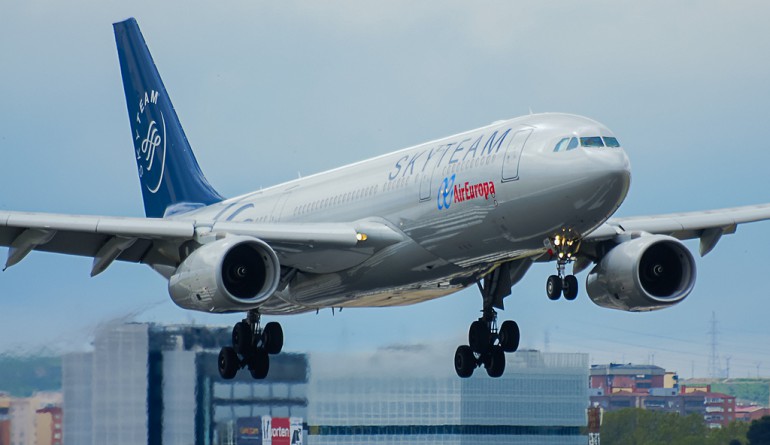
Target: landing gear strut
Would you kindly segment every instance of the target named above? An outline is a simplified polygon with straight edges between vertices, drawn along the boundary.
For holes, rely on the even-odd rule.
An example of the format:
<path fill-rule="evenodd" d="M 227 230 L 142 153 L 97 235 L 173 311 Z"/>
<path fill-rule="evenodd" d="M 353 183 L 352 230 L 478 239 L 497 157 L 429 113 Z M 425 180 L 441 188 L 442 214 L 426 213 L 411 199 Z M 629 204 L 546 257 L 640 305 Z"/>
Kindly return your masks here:
<path fill-rule="evenodd" d="M 568 231 L 564 230 L 562 234 L 557 235 L 550 239 L 551 253 L 556 256 L 557 264 L 557 274 L 549 276 L 546 285 L 546 294 L 550 300 L 558 300 L 563 293 L 566 300 L 573 300 L 577 297 L 579 289 L 577 278 L 573 275 L 565 275 L 566 265 L 573 261 L 580 245 L 580 240 L 576 237 L 570 236 Z"/>
<path fill-rule="evenodd" d="M 471 324 L 468 336 L 468 345 L 462 345 L 457 348 L 454 359 L 455 372 L 462 378 L 466 378 L 472 375 L 475 368 L 484 366 L 490 377 L 499 377 L 503 374 L 506 362 L 504 353 L 517 351 L 519 345 L 520 333 L 517 323 L 513 321 L 504 321 L 498 329 L 497 322 L 497 313 L 494 308 L 503 309 L 502 301 L 505 296 L 510 295 L 511 281 L 509 264 L 503 264 L 484 279 L 484 283 L 477 282 L 482 294 L 483 304 L 482 316 Z"/>
<path fill-rule="evenodd" d="M 256 379 L 263 379 L 267 376 L 269 369 L 269 355 L 279 354 L 283 345 L 283 332 L 279 323 L 275 322 L 267 323 L 263 329 L 260 325 L 260 313 L 256 310 L 251 310 L 243 320 L 235 324 L 232 333 L 232 346 L 223 347 L 219 353 L 218 362 L 218 369 L 221 377 L 228 380 L 233 379 L 239 370 L 243 368 L 248 368 L 252 377 Z"/>

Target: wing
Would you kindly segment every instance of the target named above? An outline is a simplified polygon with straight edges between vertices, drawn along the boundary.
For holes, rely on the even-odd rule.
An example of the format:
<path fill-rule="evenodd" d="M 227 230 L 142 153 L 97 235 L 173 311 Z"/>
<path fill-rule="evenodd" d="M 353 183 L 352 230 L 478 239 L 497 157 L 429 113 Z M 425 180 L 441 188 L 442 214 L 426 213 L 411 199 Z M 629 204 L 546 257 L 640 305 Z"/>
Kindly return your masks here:
<path fill-rule="evenodd" d="M 116 260 L 150 264 L 154 266 L 176 267 L 181 261 L 187 243 L 203 243 L 229 234 L 252 236 L 267 242 L 276 252 L 283 266 L 314 272 L 329 272 L 346 268 L 364 261 L 380 249 L 405 239 L 403 234 L 380 221 L 364 220 L 348 223 L 310 223 L 274 224 L 239 222 L 222 222 L 153 218 L 141 218 L 12 212 L 0 212 L 0 245 L 9 247 L 5 268 L 17 264 L 33 250 L 93 257 L 92 276 L 99 274 Z"/>
<path fill-rule="evenodd" d="M 770 204 L 757 205 L 704 211 L 611 219 L 590 234 L 584 237 L 584 242 L 590 244 L 610 240 L 622 235 L 637 232 L 669 235 L 682 240 L 700 238 L 700 252 L 701 256 L 708 254 L 716 245 L 722 235 L 735 233 L 738 224 L 748 223 L 770 219 Z"/>

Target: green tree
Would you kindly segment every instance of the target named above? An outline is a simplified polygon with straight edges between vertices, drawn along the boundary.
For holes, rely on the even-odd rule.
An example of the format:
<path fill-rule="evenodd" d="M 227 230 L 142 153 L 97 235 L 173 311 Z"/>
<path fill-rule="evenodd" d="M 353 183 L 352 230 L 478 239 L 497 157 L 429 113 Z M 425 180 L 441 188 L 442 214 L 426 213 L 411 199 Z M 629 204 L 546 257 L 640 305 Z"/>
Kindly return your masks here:
<path fill-rule="evenodd" d="M 708 434 L 708 429 L 699 415 L 680 416 L 674 413 L 656 412 L 633 408 L 616 411 L 605 414 L 601 431 L 602 443 L 609 445 L 655 445 L 664 443 L 674 445 L 703 445 Z"/>
<path fill-rule="evenodd" d="M 760 419 L 752 421 L 749 427 L 746 435 L 749 445 L 770 445 L 770 416 L 765 416 Z"/>
<path fill-rule="evenodd" d="M 724 427 L 719 429 L 713 429 L 708 432 L 707 440 L 703 443 L 706 445 L 742 445 L 746 444 L 746 437 L 749 426 L 748 422 L 735 421 Z"/>

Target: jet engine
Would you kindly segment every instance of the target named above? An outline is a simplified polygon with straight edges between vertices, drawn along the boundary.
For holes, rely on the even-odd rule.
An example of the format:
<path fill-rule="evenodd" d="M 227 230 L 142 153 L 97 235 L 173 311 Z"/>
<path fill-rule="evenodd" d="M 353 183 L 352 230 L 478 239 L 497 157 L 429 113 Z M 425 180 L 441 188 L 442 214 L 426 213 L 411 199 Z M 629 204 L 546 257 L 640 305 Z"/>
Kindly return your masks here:
<path fill-rule="evenodd" d="M 659 235 L 643 235 L 637 238 L 623 242 L 610 250 L 593 269 L 588 276 L 586 289 L 592 301 L 599 306 L 626 311 L 649 311 L 661 309 L 681 302 L 693 289 L 696 277 L 696 268 L 693 256 L 681 241 L 669 236 Z"/>
<path fill-rule="evenodd" d="M 195 250 L 183 261 L 169 280 L 169 292 L 173 301 L 182 308 L 207 312 L 227 312 L 244 311 L 256 308 L 275 292 L 280 280 L 280 265 L 276 254 L 270 246 L 260 239 L 242 236 L 230 236 L 204 245 Z"/>

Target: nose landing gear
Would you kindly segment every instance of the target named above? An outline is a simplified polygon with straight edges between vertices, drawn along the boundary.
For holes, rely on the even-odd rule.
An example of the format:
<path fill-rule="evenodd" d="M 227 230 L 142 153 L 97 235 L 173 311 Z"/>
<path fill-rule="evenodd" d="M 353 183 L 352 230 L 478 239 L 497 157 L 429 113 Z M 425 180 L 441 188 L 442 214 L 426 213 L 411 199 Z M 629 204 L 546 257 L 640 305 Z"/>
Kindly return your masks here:
<path fill-rule="evenodd" d="M 221 377 L 228 380 L 234 378 L 239 370 L 247 367 L 253 379 L 263 379 L 267 376 L 269 369 L 269 355 L 279 354 L 283 345 L 283 330 L 278 322 L 268 322 L 263 329 L 260 325 L 260 313 L 256 310 L 251 310 L 243 320 L 235 324 L 232 334 L 232 346 L 223 347 L 220 351 L 218 359 L 218 369 Z"/>
<path fill-rule="evenodd" d="M 550 300 L 558 300 L 563 294 L 565 299 L 570 301 L 575 299 L 578 296 L 579 286 L 577 279 L 574 275 L 565 275 L 566 265 L 575 260 L 575 256 L 580 246 L 580 242 L 579 238 L 569 235 L 569 231 L 565 230 L 562 234 L 555 236 L 549 240 L 550 247 L 549 252 L 556 257 L 557 265 L 557 274 L 549 276 L 546 283 L 546 294 Z"/>

